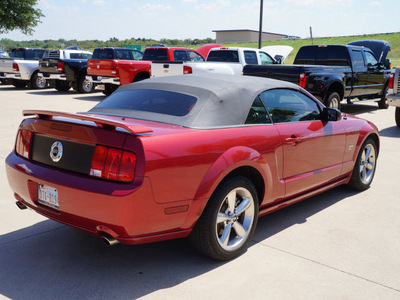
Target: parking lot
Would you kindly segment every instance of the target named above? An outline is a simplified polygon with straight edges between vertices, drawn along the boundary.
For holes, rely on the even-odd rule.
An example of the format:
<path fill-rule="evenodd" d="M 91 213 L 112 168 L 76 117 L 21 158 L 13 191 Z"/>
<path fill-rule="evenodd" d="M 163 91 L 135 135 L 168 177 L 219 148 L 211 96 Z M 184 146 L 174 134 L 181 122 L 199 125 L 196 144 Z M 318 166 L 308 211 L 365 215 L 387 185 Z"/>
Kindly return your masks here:
<path fill-rule="evenodd" d="M 379 110 L 375 102 L 366 102 L 342 106 L 342 111 L 351 113 L 374 122 L 379 128 L 381 136 L 381 148 L 375 178 L 370 189 L 359 193 L 339 187 L 264 217 L 260 218 L 255 234 L 247 251 L 236 259 L 226 262 L 218 262 L 199 255 L 184 239 L 136 246 L 117 245 L 109 248 L 99 239 L 82 232 L 47 219 L 29 210 L 20 211 L 17 207 L 5 174 L 5 159 L 12 149 L 23 109 L 39 109 L 72 112 L 86 111 L 104 98 L 102 93 L 83 95 L 72 91 L 62 93 L 52 89 L 44 90 L 16 89 L 12 86 L 0 86 L 0 212 L 0 299 L 134 299 L 138 298 L 151 299 L 353 299 L 400 299 L 400 197 L 398 193 L 400 162 L 399 156 L 400 138 L 400 129 L 395 126 L 393 106 L 386 110 Z"/>

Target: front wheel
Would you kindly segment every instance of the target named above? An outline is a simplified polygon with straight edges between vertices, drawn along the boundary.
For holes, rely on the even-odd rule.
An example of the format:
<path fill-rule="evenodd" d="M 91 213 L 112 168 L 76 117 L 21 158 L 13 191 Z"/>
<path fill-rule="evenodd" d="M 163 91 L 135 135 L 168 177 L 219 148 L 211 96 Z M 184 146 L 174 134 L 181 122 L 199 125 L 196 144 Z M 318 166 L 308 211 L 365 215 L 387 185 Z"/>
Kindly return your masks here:
<path fill-rule="evenodd" d="M 258 197 L 255 187 L 251 181 L 244 177 L 238 176 L 229 179 L 222 183 L 216 190 L 210 199 L 202 215 L 195 226 L 190 236 L 190 240 L 195 248 L 204 254 L 212 258 L 219 260 L 229 260 L 239 255 L 245 250 L 253 235 L 257 224 L 258 216 Z"/>
<path fill-rule="evenodd" d="M 400 107 L 396 107 L 395 114 L 395 118 L 396 124 L 399 128 L 400 126 Z"/>
<path fill-rule="evenodd" d="M 369 188 L 374 176 L 376 168 L 377 158 L 377 146 L 372 138 L 367 138 L 360 149 L 353 171 L 352 175 L 348 184 L 350 188 L 361 191 L 365 190 Z"/>
<path fill-rule="evenodd" d="M 333 92 L 329 94 L 325 101 L 325 105 L 328 107 L 332 108 L 336 108 L 340 110 L 341 104 L 341 99 L 338 93 L 337 92 Z"/>

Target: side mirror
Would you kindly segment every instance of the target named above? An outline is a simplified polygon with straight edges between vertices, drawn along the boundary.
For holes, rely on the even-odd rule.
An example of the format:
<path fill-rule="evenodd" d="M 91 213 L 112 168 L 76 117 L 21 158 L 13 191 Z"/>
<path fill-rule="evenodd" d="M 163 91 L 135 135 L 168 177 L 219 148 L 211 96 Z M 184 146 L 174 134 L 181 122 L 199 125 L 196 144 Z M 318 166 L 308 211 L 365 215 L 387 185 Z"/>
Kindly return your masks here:
<path fill-rule="evenodd" d="M 322 114 L 322 117 L 323 121 L 338 121 L 342 119 L 342 115 L 340 111 L 336 108 L 334 108 L 324 107 Z"/>

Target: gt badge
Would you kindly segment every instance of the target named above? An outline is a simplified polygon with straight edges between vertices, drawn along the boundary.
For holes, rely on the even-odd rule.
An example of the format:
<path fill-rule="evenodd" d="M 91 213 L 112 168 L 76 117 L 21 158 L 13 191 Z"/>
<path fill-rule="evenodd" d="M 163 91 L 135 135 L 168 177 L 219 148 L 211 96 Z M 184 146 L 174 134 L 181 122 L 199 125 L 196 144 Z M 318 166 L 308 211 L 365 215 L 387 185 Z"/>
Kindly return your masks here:
<path fill-rule="evenodd" d="M 57 162 L 62 158 L 63 152 L 63 146 L 61 142 L 57 141 L 53 143 L 50 150 L 50 156 L 53 161 L 53 162 Z"/>

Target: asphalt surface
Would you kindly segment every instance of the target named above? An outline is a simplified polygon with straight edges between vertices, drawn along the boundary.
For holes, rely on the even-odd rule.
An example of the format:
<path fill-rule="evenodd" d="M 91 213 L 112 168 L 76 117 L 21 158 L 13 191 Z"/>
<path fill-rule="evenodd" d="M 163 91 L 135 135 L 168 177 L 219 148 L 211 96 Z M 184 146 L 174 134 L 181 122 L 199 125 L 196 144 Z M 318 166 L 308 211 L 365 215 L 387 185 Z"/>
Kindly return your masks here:
<path fill-rule="evenodd" d="M 111 247 L 105 246 L 101 240 L 78 230 L 47 219 L 30 210 L 21 211 L 17 208 L 5 174 L 5 158 L 13 147 L 18 126 L 22 119 L 21 110 L 26 109 L 40 109 L 76 112 L 87 110 L 104 98 L 101 92 L 83 96 L 72 91 L 61 93 L 53 89 L 41 91 L 25 89 L 19 90 L 11 86 L 0 86 L 0 299 L 134 299 L 138 298 L 151 299 L 400 299 L 400 199 L 399 160 L 400 129 L 395 126 L 393 106 L 386 110 L 379 110 L 373 101 L 360 104 L 344 105 L 343 110 L 374 122 L 378 126 L 381 136 L 381 149 L 375 178 L 370 189 L 359 193 L 340 187 L 261 218 L 249 248 L 243 255 L 229 262 L 216 262 L 200 255 L 189 246 L 186 240 L 177 240 L 137 246 L 118 245 Z"/>

